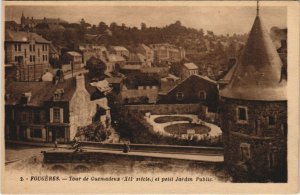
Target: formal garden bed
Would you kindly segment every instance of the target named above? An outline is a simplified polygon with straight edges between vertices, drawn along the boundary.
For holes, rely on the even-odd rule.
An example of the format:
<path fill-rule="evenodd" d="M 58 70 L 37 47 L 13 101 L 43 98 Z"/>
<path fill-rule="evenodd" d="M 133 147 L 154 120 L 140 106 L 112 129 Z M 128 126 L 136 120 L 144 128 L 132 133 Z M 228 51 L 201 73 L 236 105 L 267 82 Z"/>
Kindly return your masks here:
<path fill-rule="evenodd" d="M 120 122 L 118 126 L 117 130 L 120 135 L 121 139 L 128 139 L 131 143 L 142 144 L 151 144 L 172 145 L 195 146 L 220 147 L 223 147 L 222 140 L 222 132 L 218 126 L 214 124 L 206 122 L 200 119 L 197 115 L 191 114 L 183 114 L 161 115 L 153 115 L 149 112 L 145 113 L 136 111 L 127 113 L 126 117 L 120 117 Z M 181 135 L 167 132 L 164 127 L 170 126 L 176 124 L 182 124 L 178 125 L 184 129 L 185 129 Z M 171 119 L 175 119 L 175 121 L 168 122 L 162 123 L 156 123 L 155 120 L 156 119 L 160 120 L 157 122 L 168 121 Z M 180 116 L 180 119 L 185 119 L 182 121 L 176 121 Z M 197 125 L 197 130 L 193 130 L 195 126 L 193 125 Z"/>
<path fill-rule="evenodd" d="M 200 124 L 192 123 L 180 123 L 178 124 L 173 124 L 165 127 L 164 130 L 168 133 L 172 134 L 177 135 L 187 134 L 189 131 L 194 133 L 195 134 L 207 134 L 210 130 L 210 128 L 206 126 Z"/>
<path fill-rule="evenodd" d="M 193 120 L 192 118 L 183 116 L 161 116 L 163 117 L 158 117 L 154 119 L 154 122 L 157 123 L 164 123 L 176 121 L 185 121 L 192 122 Z"/>

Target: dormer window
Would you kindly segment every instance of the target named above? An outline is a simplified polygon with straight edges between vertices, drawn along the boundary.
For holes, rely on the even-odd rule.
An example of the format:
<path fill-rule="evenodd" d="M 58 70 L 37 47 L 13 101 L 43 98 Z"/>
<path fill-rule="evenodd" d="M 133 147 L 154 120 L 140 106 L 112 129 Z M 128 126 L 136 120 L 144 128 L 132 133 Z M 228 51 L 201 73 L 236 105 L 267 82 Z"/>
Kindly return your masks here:
<path fill-rule="evenodd" d="M 57 89 L 54 94 L 53 99 L 54 101 L 58 101 L 61 100 L 62 97 L 64 93 L 64 89 Z"/>
<path fill-rule="evenodd" d="M 28 93 L 23 93 L 22 97 L 21 98 L 21 103 L 26 105 L 27 104 L 30 102 L 31 98 L 31 92 L 26 92 Z"/>
<path fill-rule="evenodd" d="M 242 106 L 238 106 L 237 109 L 237 123 L 243 124 L 248 123 L 248 112 L 247 107 Z"/>

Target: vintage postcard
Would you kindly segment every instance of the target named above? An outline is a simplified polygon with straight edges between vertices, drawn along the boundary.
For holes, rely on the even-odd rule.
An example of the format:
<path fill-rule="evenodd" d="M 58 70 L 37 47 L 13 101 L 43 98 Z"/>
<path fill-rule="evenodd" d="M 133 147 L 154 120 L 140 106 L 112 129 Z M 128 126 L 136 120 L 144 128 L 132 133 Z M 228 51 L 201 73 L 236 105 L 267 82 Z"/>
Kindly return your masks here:
<path fill-rule="evenodd" d="M 1 173 L 2 193 L 19 194 L 37 194 L 136 193 L 167 194 L 204 193 L 281 193 L 298 193 L 299 73 L 299 2 L 293 1 L 92 1 L 5 1 L 2 7 L 2 117 Z"/>

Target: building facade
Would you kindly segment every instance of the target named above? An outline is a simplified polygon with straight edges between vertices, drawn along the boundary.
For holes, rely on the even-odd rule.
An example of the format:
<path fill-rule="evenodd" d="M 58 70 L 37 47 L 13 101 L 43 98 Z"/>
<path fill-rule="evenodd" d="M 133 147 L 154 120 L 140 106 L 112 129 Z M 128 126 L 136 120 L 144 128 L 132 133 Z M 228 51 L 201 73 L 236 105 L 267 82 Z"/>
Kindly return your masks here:
<path fill-rule="evenodd" d="M 119 56 L 121 56 L 127 58 L 129 57 L 129 53 L 130 53 L 127 48 L 126 48 L 123 46 L 110 46 L 109 49 L 110 52 Z"/>
<path fill-rule="evenodd" d="M 184 79 L 190 76 L 190 75 L 199 74 L 199 70 L 198 66 L 197 66 L 193 63 L 184 63 L 181 70 L 181 78 Z"/>
<path fill-rule="evenodd" d="M 224 154 L 224 161 L 233 177 L 234 181 L 243 182 L 264 182 L 268 181 L 287 182 L 287 110 L 286 81 L 282 71 L 282 63 L 278 54 L 269 36 L 268 32 L 263 25 L 259 14 L 257 14 L 242 55 L 237 64 L 230 82 L 220 91 L 221 101 L 221 128 L 223 132 Z"/>
<path fill-rule="evenodd" d="M 137 52 L 143 55 L 144 57 L 145 55 L 145 58 L 146 66 L 151 67 L 154 61 L 154 53 L 152 49 L 146 45 L 144 44 L 139 44 L 137 48 L 136 47 Z"/>
<path fill-rule="evenodd" d="M 161 92 L 159 95 L 159 103 L 174 104 L 185 104 L 200 103 L 208 108 L 208 111 L 213 112 L 217 112 L 218 102 L 218 94 L 219 96 L 218 90 L 217 83 L 209 78 L 198 75 L 191 75 L 172 88 L 166 92 Z"/>
<path fill-rule="evenodd" d="M 185 57 L 185 50 L 182 48 L 176 47 L 175 45 L 167 44 L 169 43 L 164 43 L 162 44 L 151 44 L 150 47 L 153 51 L 154 53 L 154 61 L 157 63 L 169 63 L 178 62 L 182 61 Z"/>
<path fill-rule="evenodd" d="M 78 49 L 82 55 L 83 61 L 83 62 L 86 66 L 86 62 L 92 57 L 94 57 L 102 59 L 107 59 L 108 57 L 108 52 L 105 46 L 93 44 L 80 44 L 78 47 Z"/>
<path fill-rule="evenodd" d="M 63 58 L 63 62 L 67 64 L 71 64 L 71 65 L 74 70 L 82 68 L 85 65 L 82 62 L 82 55 L 78 52 L 73 51 L 69 51 L 64 54 L 62 58 Z"/>
<path fill-rule="evenodd" d="M 22 12 L 22 15 L 20 19 L 21 23 L 21 27 L 24 28 L 34 28 L 37 26 L 35 25 L 42 24 L 57 24 L 55 25 L 62 24 L 66 24 L 67 22 L 63 20 L 62 20 L 59 18 L 48 18 L 44 17 L 43 19 L 36 19 L 32 17 L 31 18 L 27 17 L 26 18 Z"/>
<path fill-rule="evenodd" d="M 5 41 L 4 45 L 5 53 L 5 64 L 14 66 L 18 72 L 16 76 L 18 81 L 38 81 L 46 70 L 49 68 L 49 45 L 51 42 L 38 35 L 34 33 L 17 31 L 5 30 Z"/>
<path fill-rule="evenodd" d="M 158 92 L 160 85 L 158 80 L 152 77 L 145 74 L 139 74 L 139 76 L 137 75 L 132 78 L 127 78 L 122 86 L 119 97 L 120 98 L 120 102 L 124 104 L 153 104 L 157 102 Z"/>

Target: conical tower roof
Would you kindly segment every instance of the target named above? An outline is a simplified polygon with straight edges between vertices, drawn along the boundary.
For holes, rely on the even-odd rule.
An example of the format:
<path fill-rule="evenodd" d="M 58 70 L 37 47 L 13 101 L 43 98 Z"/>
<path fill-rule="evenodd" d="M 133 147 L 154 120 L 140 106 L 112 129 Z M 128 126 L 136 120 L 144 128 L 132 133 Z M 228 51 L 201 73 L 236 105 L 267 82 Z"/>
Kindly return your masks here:
<path fill-rule="evenodd" d="M 266 101 L 281 101 L 287 99 L 286 92 L 286 80 L 281 78 L 282 62 L 272 42 L 268 32 L 264 27 L 258 14 L 257 15 L 247 41 L 232 78 L 228 85 L 222 90 L 220 91 L 220 95 L 224 97 L 236 99 Z"/>

